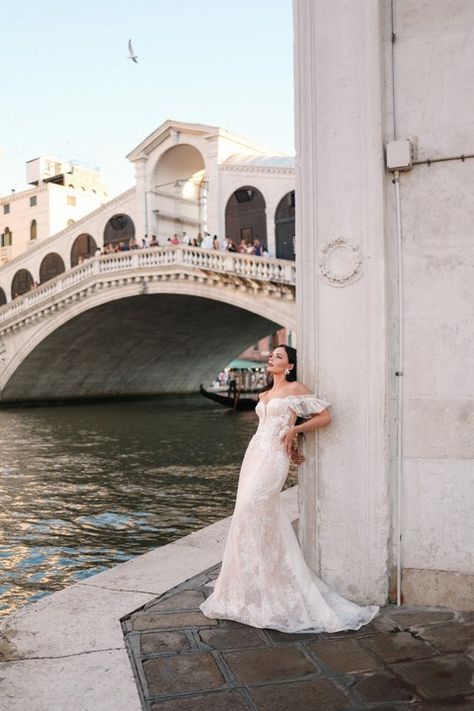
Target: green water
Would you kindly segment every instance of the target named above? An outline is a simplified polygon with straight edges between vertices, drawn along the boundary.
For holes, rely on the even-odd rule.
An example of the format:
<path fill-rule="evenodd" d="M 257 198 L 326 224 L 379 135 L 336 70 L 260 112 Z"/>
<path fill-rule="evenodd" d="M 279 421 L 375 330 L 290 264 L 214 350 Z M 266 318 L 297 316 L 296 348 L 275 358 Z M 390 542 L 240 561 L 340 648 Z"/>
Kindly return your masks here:
<path fill-rule="evenodd" d="M 241 460 L 249 439 L 257 427 L 255 413 L 233 413 L 200 397 L 164 397 L 140 402 L 0 410 L 0 614 L 8 614 L 27 603 L 153 548 L 170 542 L 232 513 Z"/>

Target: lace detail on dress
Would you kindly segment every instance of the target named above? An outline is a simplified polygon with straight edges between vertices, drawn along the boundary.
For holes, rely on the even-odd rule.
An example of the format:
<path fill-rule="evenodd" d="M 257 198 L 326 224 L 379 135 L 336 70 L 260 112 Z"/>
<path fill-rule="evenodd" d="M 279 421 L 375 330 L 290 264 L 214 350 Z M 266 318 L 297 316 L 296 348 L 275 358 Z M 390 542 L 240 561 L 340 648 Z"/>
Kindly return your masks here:
<path fill-rule="evenodd" d="M 290 396 L 287 399 L 291 410 L 299 417 L 304 418 L 308 418 L 323 411 L 331 405 L 324 398 L 320 398 L 313 394 L 304 395 Z"/>
<path fill-rule="evenodd" d="M 215 582 L 214 590 L 200 606 L 203 613 L 210 618 L 226 618 L 257 627 L 266 627 L 288 632 L 332 632 L 348 629 L 357 629 L 371 620 L 378 612 L 378 606 L 361 607 L 344 598 L 321 581 L 306 565 L 291 523 L 281 507 L 280 494 L 288 473 L 289 461 L 281 441 L 284 433 L 295 421 L 296 416 L 308 417 L 327 408 L 328 403 L 312 394 L 282 398 L 272 398 L 267 403 L 259 402 L 256 409 L 260 424 L 249 444 L 242 463 L 235 507 L 227 539 L 220 573 Z"/>

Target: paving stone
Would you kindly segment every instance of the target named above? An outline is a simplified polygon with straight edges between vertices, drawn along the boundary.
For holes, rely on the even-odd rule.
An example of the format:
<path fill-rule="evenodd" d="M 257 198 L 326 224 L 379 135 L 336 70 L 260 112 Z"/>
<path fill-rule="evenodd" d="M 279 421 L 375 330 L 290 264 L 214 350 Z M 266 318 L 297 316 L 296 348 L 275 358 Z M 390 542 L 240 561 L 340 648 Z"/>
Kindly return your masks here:
<path fill-rule="evenodd" d="M 270 638 L 274 643 L 292 643 L 296 642 L 301 641 L 307 642 L 311 640 L 320 638 L 320 635 L 311 633 L 287 633 L 277 630 L 265 628 L 265 632 Z"/>
<path fill-rule="evenodd" d="M 170 628 L 217 625 L 217 621 L 207 618 L 199 611 L 166 613 L 150 612 L 144 611 L 136 614 L 133 618 L 133 630 L 135 631 Z"/>
<path fill-rule="evenodd" d="M 355 682 L 354 688 L 364 700 L 370 703 L 374 702 L 391 701 L 406 701 L 410 702 L 416 699 L 416 695 L 412 689 L 401 681 L 396 676 L 385 670 L 376 670 L 360 675 L 354 676 Z"/>
<path fill-rule="evenodd" d="M 261 647 L 268 646 L 266 641 L 261 636 L 256 629 L 244 628 L 245 629 L 225 628 L 215 628 L 207 630 L 199 630 L 198 634 L 202 642 L 216 649 L 226 649 L 248 647 Z"/>
<path fill-rule="evenodd" d="M 379 634 L 383 632 L 390 632 L 396 629 L 396 623 L 390 618 L 388 614 L 381 614 L 370 622 L 357 630 L 349 630 L 332 633 L 330 635 L 331 639 L 340 637 L 344 638 L 351 637 L 363 637 L 376 634 Z"/>
<path fill-rule="evenodd" d="M 378 655 L 387 663 L 392 663 L 432 657 L 437 653 L 422 640 L 416 639 L 408 632 L 399 632 L 397 633 L 389 633 L 365 638 L 361 640 L 361 644 L 370 651 Z"/>
<path fill-rule="evenodd" d="M 151 711 L 248 711 L 249 707 L 241 694 L 238 690 L 233 690 L 229 691 L 214 692 L 204 695 L 199 695 L 185 698 L 154 702 L 151 707 Z"/>
<path fill-rule="evenodd" d="M 343 711 L 350 708 L 351 704 L 343 692 L 328 678 L 315 681 L 294 682 L 283 684 L 275 684 L 249 688 L 250 693 L 258 707 L 258 711 Z"/>
<path fill-rule="evenodd" d="M 255 629 L 255 628 L 249 625 L 245 625 L 236 621 L 223 618 L 219 618 L 219 623 L 218 621 L 219 626 L 226 627 L 244 628 L 251 629 Z"/>
<path fill-rule="evenodd" d="M 163 600 L 159 600 L 151 604 L 145 608 L 148 611 L 191 609 L 197 610 L 205 598 L 204 592 L 198 589 L 192 589 L 179 592 Z"/>
<path fill-rule="evenodd" d="M 360 645 L 356 639 L 344 638 L 336 638 L 324 640 L 321 639 L 310 642 L 306 646 L 309 650 L 323 661 L 332 671 L 339 672 L 356 672 L 365 671 L 382 666 L 382 663 L 376 659 L 363 648 Z"/>
<path fill-rule="evenodd" d="M 184 632 L 178 631 L 169 632 L 145 633 L 140 636 L 140 646 L 142 655 L 146 655 L 169 652 L 179 652 L 190 648 L 189 642 Z"/>
<path fill-rule="evenodd" d="M 432 624 L 453 620 L 455 615 L 452 611 L 442 610 L 405 610 L 403 608 L 396 608 L 390 612 L 390 616 L 400 627 L 408 628 L 412 626 L 416 626 Z"/>
<path fill-rule="evenodd" d="M 474 649 L 474 622 L 452 622 L 447 624 L 421 629 L 419 633 L 422 638 L 429 641 L 441 652 L 469 652 Z"/>
<path fill-rule="evenodd" d="M 395 673 L 417 688 L 425 699 L 429 699 L 441 697 L 456 696 L 473 692 L 472 680 L 474 672 L 474 666 L 468 662 L 456 656 L 444 656 L 431 659 L 405 663 L 394 664 L 392 668 Z"/>
<path fill-rule="evenodd" d="M 243 683 L 254 683 L 277 680 L 293 679 L 310 675 L 316 673 L 317 669 L 304 655 L 297 647 L 286 646 L 288 647 L 277 647 L 255 650 L 246 650 L 223 653 L 224 657 L 237 679 Z"/>
<path fill-rule="evenodd" d="M 163 657 L 147 660 L 142 664 L 150 695 L 160 695 L 205 690 L 223 686 L 225 681 L 211 654 L 206 652 L 197 652 L 188 654 L 183 654 L 171 657 Z"/>

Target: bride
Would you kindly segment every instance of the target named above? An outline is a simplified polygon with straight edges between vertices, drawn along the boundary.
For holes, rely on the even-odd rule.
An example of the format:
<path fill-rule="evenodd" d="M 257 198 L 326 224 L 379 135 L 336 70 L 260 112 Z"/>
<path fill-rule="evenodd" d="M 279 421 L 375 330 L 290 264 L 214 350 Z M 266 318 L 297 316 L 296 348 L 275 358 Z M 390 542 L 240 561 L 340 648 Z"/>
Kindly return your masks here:
<path fill-rule="evenodd" d="M 329 403 L 317 397 L 303 384 L 296 380 L 296 350 L 281 344 L 273 350 L 268 362 L 269 384 L 260 394 L 256 409 L 259 420 L 258 429 L 249 444 L 242 463 L 234 511 L 226 543 L 221 569 L 213 591 L 199 607 L 208 618 L 223 618 L 260 628 L 273 628 L 287 633 L 306 632 L 310 633 L 355 630 L 366 624 L 379 613 L 378 606 L 361 607 L 343 597 L 317 577 L 307 566 L 291 524 L 280 504 L 280 493 L 287 477 L 290 458 L 297 463 L 304 461 L 293 447 L 298 435 L 330 424 Z M 300 424 L 296 424 L 298 418 L 304 418 Z"/>

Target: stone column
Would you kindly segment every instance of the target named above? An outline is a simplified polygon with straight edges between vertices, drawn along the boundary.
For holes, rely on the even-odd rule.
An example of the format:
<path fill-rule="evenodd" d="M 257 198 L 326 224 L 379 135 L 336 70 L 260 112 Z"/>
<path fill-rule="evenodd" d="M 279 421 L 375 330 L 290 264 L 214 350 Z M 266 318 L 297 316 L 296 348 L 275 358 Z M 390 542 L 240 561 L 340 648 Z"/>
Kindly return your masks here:
<path fill-rule="evenodd" d="M 388 591 L 388 548 L 390 525 L 387 395 L 388 391 L 386 292 L 386 266 L 384 248 L 384 185 L 381 29 L 381 4 L 376 0 L 294 0 L 295 38 L 295 60 L 297 235 L 297 289 L 300 378 L 323 394 L 333 403 L 333 423 L 325 430 L 306 439 L 307 462 L 300 473 L 300 539 L 308 564 L 327 582 L 355 601 L 385 603 Z"/>
<path fill-rule="evenodd" d="M 149 229 L 148 222 L 149 222 L 148 205 L 150 197 L 146 192 L 148 188 L 146 176 L 147 162 L 146 157 L 135 159 L 136 191 L 137 212 L 135 226 L 136 231 L 135 236 L 140 245 L 142 239 Z"/>

